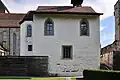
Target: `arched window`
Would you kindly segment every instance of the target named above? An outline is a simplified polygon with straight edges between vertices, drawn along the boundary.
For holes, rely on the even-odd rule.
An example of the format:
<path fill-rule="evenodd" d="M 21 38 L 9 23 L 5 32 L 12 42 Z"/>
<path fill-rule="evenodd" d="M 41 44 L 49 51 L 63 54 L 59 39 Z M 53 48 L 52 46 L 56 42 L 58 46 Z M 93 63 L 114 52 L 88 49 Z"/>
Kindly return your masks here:
<path fill-rule="evenodd" d="M 80 23 L 80 36 L 89 36 L 89 21 L 88 23 L 87 19 L 82 19 Z"/>
<path fill-rule="evenodd" d="M 16 44 L 17 36 L 14 32 L 13 34 L 13 56 L 16 52 Z"/>
<path fill-rule="evenodd" d="M 29 23 L 27 26 L 27 37 L 32 37 L 32 27 Z"/>
<path fill-rule="evenodd" d="M 48 19 L 45 21 L 44 34 L 46 36 L 53 36 L 54 34 L 54 24 L 52 19 Z"/>

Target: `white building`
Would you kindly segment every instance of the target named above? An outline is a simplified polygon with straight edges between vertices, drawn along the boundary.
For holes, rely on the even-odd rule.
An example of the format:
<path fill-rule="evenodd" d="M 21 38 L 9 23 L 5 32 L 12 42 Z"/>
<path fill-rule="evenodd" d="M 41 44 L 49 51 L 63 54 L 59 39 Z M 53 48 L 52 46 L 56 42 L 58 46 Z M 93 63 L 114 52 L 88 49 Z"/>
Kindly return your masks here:
<path fill-rule="evenodd" d="M 97 13 L 90 7 L 81 7 L 63 6 L 39 6 L 37 10 L 35 11 L 29 11 L 21 22 L 20 21 L 21 27 L 21 46 L 20 55 L 23 56 L 49 56 L 48 72 L 53 74 L 57 74 L 60 76 L 81 76 L 84 69 L 98 69 L 100 66 L 100 23 L 99 16 L 103 14 L 101 13 Z"/>

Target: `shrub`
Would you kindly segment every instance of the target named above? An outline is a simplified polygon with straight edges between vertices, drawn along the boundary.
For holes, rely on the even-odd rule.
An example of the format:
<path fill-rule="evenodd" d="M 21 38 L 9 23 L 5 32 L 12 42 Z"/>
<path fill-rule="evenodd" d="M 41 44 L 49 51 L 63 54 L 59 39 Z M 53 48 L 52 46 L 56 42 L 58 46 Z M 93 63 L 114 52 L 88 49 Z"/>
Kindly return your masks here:
<path fill-rule="evenodd" d="M 84 70 L 83 72 L 84 80 L 120 80 L 120 71 L 104 70 Z"/>

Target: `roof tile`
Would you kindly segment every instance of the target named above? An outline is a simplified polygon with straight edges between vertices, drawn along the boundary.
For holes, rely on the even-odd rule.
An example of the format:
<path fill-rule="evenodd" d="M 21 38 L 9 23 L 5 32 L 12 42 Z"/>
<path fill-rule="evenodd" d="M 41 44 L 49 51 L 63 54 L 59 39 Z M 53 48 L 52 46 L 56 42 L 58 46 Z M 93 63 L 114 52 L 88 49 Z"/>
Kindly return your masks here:
<path fill-rule="evenodd" d="M 73 12 L 84 13 L 82 12 L 89 13 L 96 13 L 92 8 L 87 6 L 79 7 L 65 6 L 39 6 L 37 10 L 37 11 L 42 12 Z"/>
<path fill-rule="evenodd" d="M 13 13 L 0 13 L 0 28 L 10 27 L 10 28 L 14 27 L 19 28 L 20 26 L 19 25 L 19 21 L 22 20 L 25 14 Z"/>
<path fill-rule="evenodd" d="M 25 16 L 19 23 L 20 24 L 24 22 L 26 20 L 30 21 L 33 20 L 33 15 L 36 14 L 73 14 L 82 15 L 80 14 L 85 15 L 99 15 L 97 16 L 102 15 L 104 14 L 102 13 L 96 13 L 92 8 L 87 6 L 84 6 L 80 7 L 82 6 L 77 7 L 69 6 L 40 6 L 36 9 L 38 10 L 33 11 L 29 11 Z"/>

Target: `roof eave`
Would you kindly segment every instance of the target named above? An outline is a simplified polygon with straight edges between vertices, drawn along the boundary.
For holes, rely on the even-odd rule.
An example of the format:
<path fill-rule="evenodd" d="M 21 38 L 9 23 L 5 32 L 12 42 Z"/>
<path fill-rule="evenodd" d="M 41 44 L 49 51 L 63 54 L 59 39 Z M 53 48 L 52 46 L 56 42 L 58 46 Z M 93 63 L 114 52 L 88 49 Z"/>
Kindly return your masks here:
<path fill-rule="evenodd" d="M 36 11 L 29 11 L 23 18 L 19 23 L 20 24 L 21 24 L 26 20 L 27 21 L 31 21 L 33 19 L 26 19 L 26 17 L 28 17 L 31 13 L 32 17 L 33 15 L 35 12 Z"/>
<path fill-rule="evenodd" d="M 29 19 L 25 18 L 32 15 L 33 17 L 33 14 L 70 14 L 83 15 L 98 15 L 99 16 L 104 14 L 102 13 L 93 13 L 83 12 L 77 13 L 79 12 L 43 12 L 33 11 L 29 11 L 25 16 L 25 17 L 18 23 L 21 24 L 26 20 L 27 21 L 33 21 L 33 18 Z"/>
<path fill-rule="evenodd" d="M 97 13 L 85 12 L 34 12 L 34 14 L 71 14 L 84 15 L 103 15 L 103 13 Z"/>
<path fill-rule="evenodd" d="M 0 28 L 20 28 L 20 26 L 0 26 Z"/>

